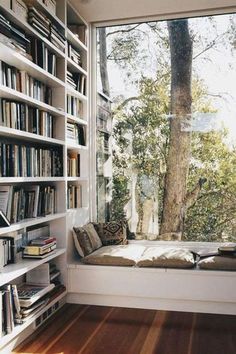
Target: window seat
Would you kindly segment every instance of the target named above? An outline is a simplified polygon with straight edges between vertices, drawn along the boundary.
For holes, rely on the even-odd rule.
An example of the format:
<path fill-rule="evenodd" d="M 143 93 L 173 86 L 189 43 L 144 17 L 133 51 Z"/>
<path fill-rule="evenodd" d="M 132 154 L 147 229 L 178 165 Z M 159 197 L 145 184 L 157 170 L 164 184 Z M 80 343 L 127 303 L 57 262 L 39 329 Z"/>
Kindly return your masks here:
<path fill-rule="evenodd" d="M 118 266 L 88 265 L 78 261 L 74 261 L 68 265 L 68 302 L 84 304 L 104 305 L 166 310 L 198 312 L 226 314 L 236 314 L 236 271 L 205 270 L 194 268 L 189 269 L 155 268 L 139 268 L 135 266 Z"/>

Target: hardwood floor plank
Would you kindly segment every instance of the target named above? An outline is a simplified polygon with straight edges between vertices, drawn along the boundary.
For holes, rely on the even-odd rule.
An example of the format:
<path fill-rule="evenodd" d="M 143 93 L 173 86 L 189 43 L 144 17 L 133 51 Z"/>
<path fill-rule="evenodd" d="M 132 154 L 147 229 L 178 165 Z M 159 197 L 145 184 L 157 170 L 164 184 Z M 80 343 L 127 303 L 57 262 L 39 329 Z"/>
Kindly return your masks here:
<path fill-rule="evenodd" d="M 83 346 L 86 342 L 103 320 L 111 311 L 114 308 L 107 307 L 93 306 L 89 306 L 87 310 L 74 322 L 72 327 L 71 327 L 55 342 L 51 346 L 46 348 L 47 349 L 42 352 L 46 354 L 58 353 L 69 354 L 73 354 L 78 353 Z"/>
<path fill-rule="evenodd" d="M 114 310 L 103 324 L 97 333 L 96 337 L 95 337 L 80 351 L 77 353 L 84 354 L 99 354 L 110 353 L 129 354 L 136 353 L 140 352 L 141 346 L 137 349 L 138 341 L 135 343 L 136 339 L 140 334 L 140 329 L 146 327 L 147 331 L 152 322 L 156 311 L 131 309 L 127 308 L 116 308 Z M 134 344 L 136 348 L 132 348 Z"/>
<path fill-rule="evenodd" d="M 22 354 L 143 354 L 236 354 L 236 316 L 215 315 L 159 311 L 138 309 L 118 308 L 99 306 L 69 305 L 67 304 L 32 337 L 16 349 L 13 353 Z"/>
<path fill-rule="evenodd" d="M 75 305 L 65 304 L 62 308 L 43 325 L 37 330 L 34 333 L 29 339 L 25 341 L 19 346 L 15 349 L 13 353 L 21 353 L 25 351 L 29 353 L 42 353 L 45 347 L 55 339 L 59 336 L 63 329 L 72 323 L 74 318 L 79 316 L 82 311 L 87 307 L 83 305 Z"/>
<path fill-rule="evenodd" d="M 196 319 L 196 323 L 193 338 L 192 350 L 191 354 L 236 354 L 236 316 L 232 316 L 207 314 L 198 314 Z"/>
<path fill-rule="evenodd" d="M 168 312 L 166 315 L 165 320 L 162 325 L 160 334 L 155 347 L 153 353 L 170 354 L 187 354 L 191 336 L 192 325 L 194 316 L 193 317 L 193 313 L 175 312 Z"/>

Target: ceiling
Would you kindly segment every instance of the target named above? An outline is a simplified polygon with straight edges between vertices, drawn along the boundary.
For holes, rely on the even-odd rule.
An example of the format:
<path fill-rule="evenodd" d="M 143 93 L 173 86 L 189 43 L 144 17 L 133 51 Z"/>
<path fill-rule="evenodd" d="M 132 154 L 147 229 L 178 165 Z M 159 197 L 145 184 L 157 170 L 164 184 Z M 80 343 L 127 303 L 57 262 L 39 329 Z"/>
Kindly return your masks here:
<path fill-rule="evenodd" d="M 152 18 L 153 17 L 171 18 L 178 17 L 178 14 L 183 14 L 187 15 L 191 13 L 193 14 L 202 11 L 206 11 L 210 14 L 212 10 L 215 13 L 219 12 L 223 9 L 228 9 L 229 12 L 232 8 L 236 9 L 236 0 L 72 0 L 70 1 L 87 22 L 99 22 L 120 21 L 136 19 L 144 17 Z"/>

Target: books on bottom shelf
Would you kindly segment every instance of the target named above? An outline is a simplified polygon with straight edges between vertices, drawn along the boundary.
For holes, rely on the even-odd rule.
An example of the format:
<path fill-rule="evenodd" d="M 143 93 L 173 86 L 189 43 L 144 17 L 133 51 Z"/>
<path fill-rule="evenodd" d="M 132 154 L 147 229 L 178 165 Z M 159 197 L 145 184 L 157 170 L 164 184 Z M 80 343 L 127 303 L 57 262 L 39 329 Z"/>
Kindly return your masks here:
<path fill-rule="evenodd" d="M 54 264 L 45 263 L 26 274 L 26 282 L 19 285 L 11 284 L 7 284 L 0 289 L 0 336 L 9 334 L 13 331 L 15 326 L 22 324 L 35 316 L 46 306 L 57 297 L 65 291 L 65 286 L 61 284 L 58 278 L 60 272 Z M 53 283 L 51 279 L 51 278 L 53 278 Z"/>

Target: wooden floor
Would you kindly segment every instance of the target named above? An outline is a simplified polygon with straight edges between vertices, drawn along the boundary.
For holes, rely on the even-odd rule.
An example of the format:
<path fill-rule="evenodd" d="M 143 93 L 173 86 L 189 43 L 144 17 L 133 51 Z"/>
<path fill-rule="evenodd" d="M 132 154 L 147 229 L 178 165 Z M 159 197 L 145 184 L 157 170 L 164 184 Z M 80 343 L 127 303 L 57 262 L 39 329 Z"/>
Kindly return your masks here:
<path fill-rule="evenodd" d="M 165 354 L 236 354 L 236 316 L 216 315 L 170 312 L 149 310 L 91 306 L 71 305 L 67 304 L 41 329 L 26 343 L 21 344 L 13 353 L 76 354 L 74 353 L 93 354 L 148 354 L 152 353 Z"/>

